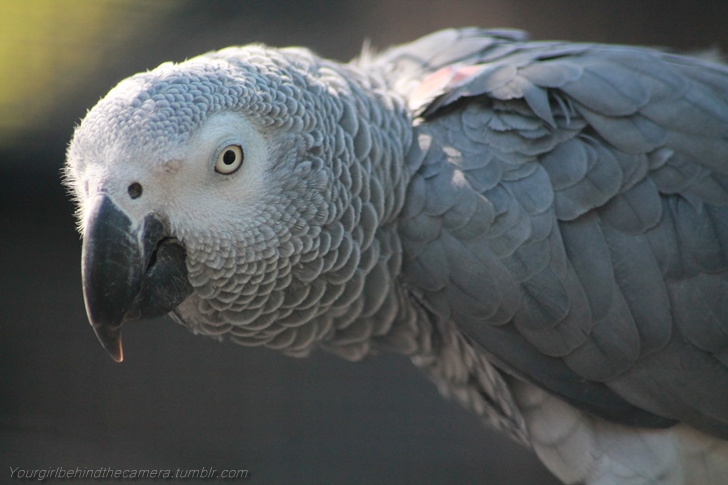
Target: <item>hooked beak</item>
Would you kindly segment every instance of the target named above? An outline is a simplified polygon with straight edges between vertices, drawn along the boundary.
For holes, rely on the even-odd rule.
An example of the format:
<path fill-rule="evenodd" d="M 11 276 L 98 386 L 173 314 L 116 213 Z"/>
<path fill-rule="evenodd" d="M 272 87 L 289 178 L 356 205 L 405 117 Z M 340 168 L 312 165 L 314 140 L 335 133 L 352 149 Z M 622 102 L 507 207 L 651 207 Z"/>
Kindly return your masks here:
<path fill-rule="evenodd" d="M 101 344 L 115 361 L 122 362 L 121 326 L 124 321 L 154 318 L 168 313 L 184 301 L 193 291 L 187 277 L 185 248 L 176 240 L 164 236 L 164 224 L 155 215 L 148 215 L 141 224 L 136 225 L 113 201 L 106 193 L 99 193 L 92 202 L 85 228 L 82 250 L 82 271 L 84 296 L 88 318 Z"/>

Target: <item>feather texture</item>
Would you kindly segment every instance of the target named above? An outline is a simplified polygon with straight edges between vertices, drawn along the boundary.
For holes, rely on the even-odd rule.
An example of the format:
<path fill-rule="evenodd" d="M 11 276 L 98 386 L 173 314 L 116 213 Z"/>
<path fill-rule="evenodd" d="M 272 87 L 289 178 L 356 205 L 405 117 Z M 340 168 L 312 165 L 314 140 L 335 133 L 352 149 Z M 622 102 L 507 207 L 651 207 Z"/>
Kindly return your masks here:
<path fill-rule="evenodd" d="M 609 484 L 715 484 L 728 482 L 728 137 L 728 66 L 644 48 L 530 41 L 523 32 L 452 28 L 377 54 L 369 52 L 347 65 L 324 60 L 303 48 L 233 47 L 131 77 L 109 93 L 82 121 L 69 148 L 67 174 L 79 202 L 80 227 L 113 228 L 144 247 L 113 246 L 115 256 L 136 265 L 115 281 L 84 281 L 90 316 L 95 305 L 123 310 L 114 322 L 90 318 L 106 348 L 111 334 L 119 351 L 119 328 L 140 295 L 153 309 L 156 288 L 188 298 L 173 310 L 173 317 L 192 331 L 249 346 L 264 346 L 301 358 L 318 346 L 354 362 L 381 348 L 407 355 L 434 380 L 443 394 L 452 396 L 485 421 L 534 451 L 566 483 Z M 160 236 L 186 252 L 168 264 L 180 271 L 154 272 Z M 241 170 L 219 171 L 215 162 L 230 145 L 246 155 Z M 190 286 L 179 290 L 164 287 L 165 275 L 186 275 Z M 159 222 L 154 237 L 145 233 L 147 216 Z M 91 240 L 98 232 L 88 231 L 84 252 L 99 252 Z M 103 221 L 98 196 L 116 219 Z M 144 196 L 131 196 L 129 183 L 145 187 Z M 128 295 L 130 302 L 108 301 L 110 294 Z M 83 257 L 90 267 L 105 258 Z"/>
<path fill-rule="evenodd" d="M 523 373 L 520 361 L 478 331 L 478 325 L 512 328 L 525 339 L 519 343 L 536 349 L 535 359 L 560 358 L 580 378 L 602 383 L 627 402 L 664 417 L 681 419 L 709 433 L 728 438 L 728 369 L 725 365 L 724 289 L 728 276 L 725 257 L 723 180 L 728 126 L 728 73 L 724 67 L 639 48 L 510 41 L 510 52 L 493 58 L 489 54 L 501 40 L 495 36 L 467 59 L 450 68 L 446 81 L 433 66 L 422 68 L 423 84 L 410 100 L 410 107 L 425 115 L 417 130 L 439 143 L 439 167 L 412 161 L 417 172 L 429 177 L 425 190 L 432 199 L 418 217 L 442 221 L 438 234 L 418 252 L 409 252 L 408 232 L 401 232 L 405 249 L 403 274 L 416 287 L 419 280 L 408 276 L 414 267 L 437 274 L 444 293 L 431 301 L 425 286 L 422 301 L 437 314 L 452 319 L 489 352 L 497 354 L 504 367 Z M 456 264 L 448 251 L 428 252 L 427 245 L 439 246 L 461 237 L 449 228 L 465 229 L 472 218 L 472 206 L 458 208 L 464 192 L 478 194 L 493 205 L 495 218 L 479 226 L 480 239 L 459 248 L 464 267 Z M 486 277 L 462 269 L 469 267 L 467 249 L 489 268 Z M 679 378 L 688 368 L 704 377 L 708 390 Z M 560 233 L 560 237 L 535 236 L 533 229 L 539 225 Z M 425 97 L 428 75 L 442 77 L 435 90 Z M 409 220 L 406 202 L 401 224 L 406 228 Z M 450 212 L 446 220 L 436 208 L 446 206 Z M 547 389 L 559 395 L 559 385 Z M 446 153 L 468 154 L 458 158 Z"/>

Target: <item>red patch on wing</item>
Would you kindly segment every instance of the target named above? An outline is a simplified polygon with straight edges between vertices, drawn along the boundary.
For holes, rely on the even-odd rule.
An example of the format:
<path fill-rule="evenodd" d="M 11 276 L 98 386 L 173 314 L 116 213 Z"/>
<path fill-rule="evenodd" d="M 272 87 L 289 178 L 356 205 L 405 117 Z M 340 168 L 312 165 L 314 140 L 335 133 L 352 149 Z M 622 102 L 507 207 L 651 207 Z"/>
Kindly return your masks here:
<path fill-rule="evenodd" d="M 461 86 L 465 84 L 482 72 L 485 66 L 481 65 L 471 65 L 459 67 L 448 66 L 439 70 L 425 78 L 417 87 L 413 92 L 409 100 L 409 107 L 413 110 L 418 110 L 428 104 L 436 98 L 446 92 Z"/>
<path fill-rule="evenodd" d="M 455 69 L 451 65 L 437 71 L 424 79 L 413 92 L 409 100 L 409 105 L 411 109 L 416 109 L 423 106 L 439 95 L 443 93 L 445 88 L 453 77 Z"/>

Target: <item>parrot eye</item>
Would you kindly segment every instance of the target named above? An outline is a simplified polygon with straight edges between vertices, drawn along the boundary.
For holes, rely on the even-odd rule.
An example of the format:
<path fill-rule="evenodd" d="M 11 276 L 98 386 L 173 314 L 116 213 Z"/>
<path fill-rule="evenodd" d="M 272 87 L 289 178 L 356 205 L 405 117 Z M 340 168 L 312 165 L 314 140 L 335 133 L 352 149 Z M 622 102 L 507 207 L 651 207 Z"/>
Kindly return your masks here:
<path fill-rule="evenodd" d="M 244 160 L 244 154 L 242 148 L 238 145 L 229 145 L 222 150 L 218 156 L 215 165 L 215 171 L 219 173 L 227 175 L 232 173 L 239 169 Z"/>

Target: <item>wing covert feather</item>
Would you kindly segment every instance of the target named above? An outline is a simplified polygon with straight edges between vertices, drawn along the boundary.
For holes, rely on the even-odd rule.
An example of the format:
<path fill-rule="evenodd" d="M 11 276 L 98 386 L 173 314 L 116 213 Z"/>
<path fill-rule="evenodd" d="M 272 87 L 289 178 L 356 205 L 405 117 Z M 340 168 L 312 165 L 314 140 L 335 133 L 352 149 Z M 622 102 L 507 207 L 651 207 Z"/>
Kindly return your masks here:
<path fill-rule="evenodd" d="M 470 38 L 449 57 L 437 45 L 438 64 L 409 72 L 411 109 L 422 116 L 414 131 L 432 141 L 423 154 L 405 160 L 413 177 L 399 224 L 404 249 L 402 273 L 428 310 L 455 323 L 503 368 L 541 386 L 573 404 L 617 422 L 663 427 L 677 418 L 715 436 L 728 436 L 728 235 L 728 68 L 705 61 L 639 48 L 559 43 L 530 43 L 521 38 L 500 37 L 468 30 L 460 35 Z"/>

